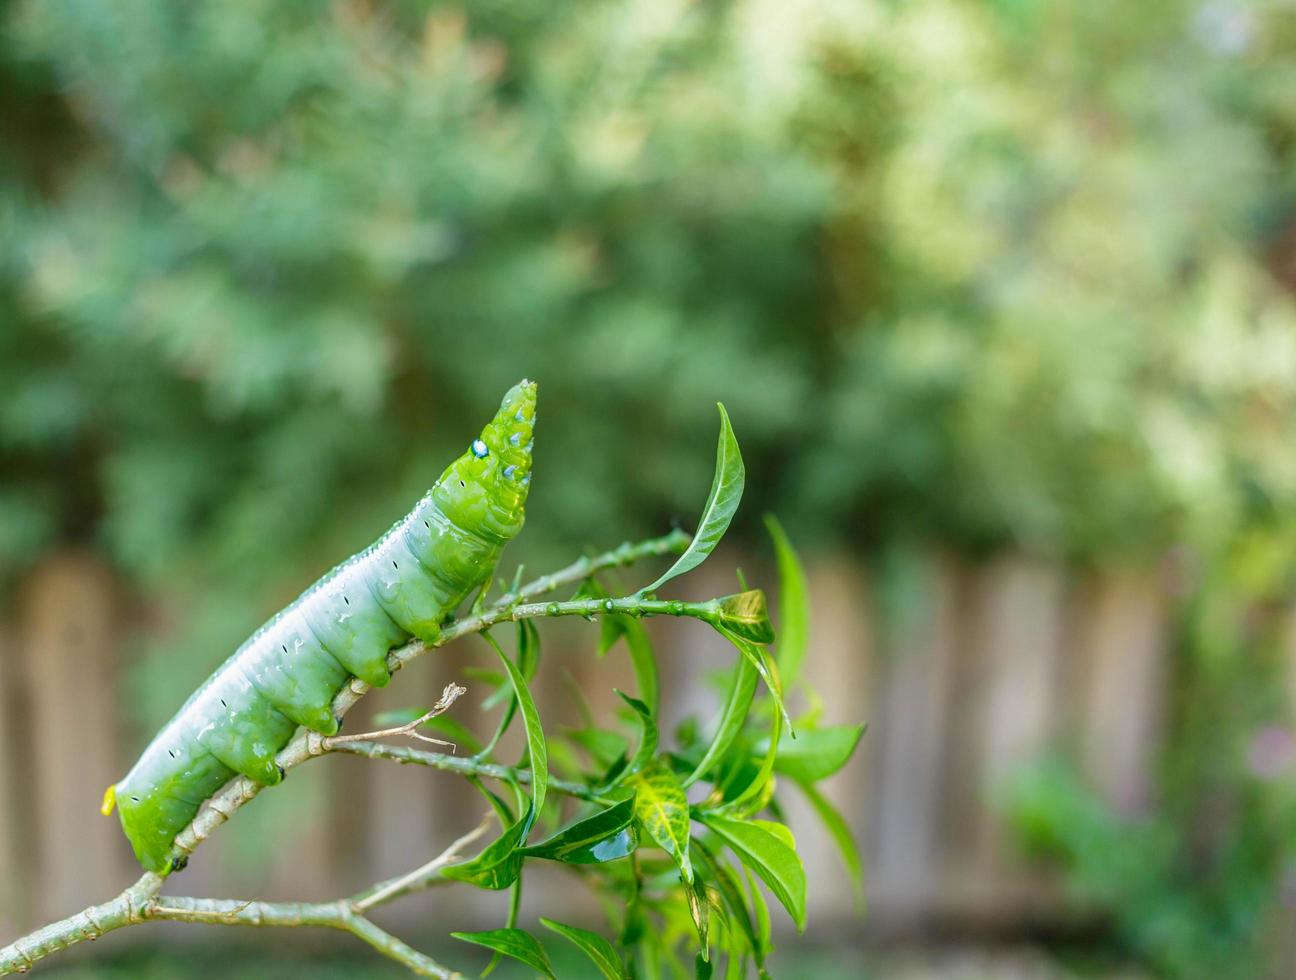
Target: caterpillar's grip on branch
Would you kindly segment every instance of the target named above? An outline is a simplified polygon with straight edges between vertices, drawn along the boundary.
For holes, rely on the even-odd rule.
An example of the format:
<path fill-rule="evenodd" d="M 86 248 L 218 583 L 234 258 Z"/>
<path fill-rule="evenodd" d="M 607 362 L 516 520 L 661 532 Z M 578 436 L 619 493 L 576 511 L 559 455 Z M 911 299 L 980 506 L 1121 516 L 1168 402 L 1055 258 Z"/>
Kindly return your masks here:
<path fill-rule="evenodd" d="M 525 379 L 507 393 L 496 416 L 410 512 L 369 548 L 334 568 L 251 636 L 186 702 L 146 749 L 131 771 L 105 794 L 104 813 L 110 813 L 115 800 L 124 830 L 142 866 L 161 875 L 171 871 L 173 839 L 195 816 L 201 804 L 238 772 L 265 786 L 277 784 L 283 776 L 274 759 L 300 725 L 326 736 L 337 732 L 338 723 L 330 711 L 334 697 L 353 675 L 376 687 L 388 683 L 387 651 L 413 637 L 432 642 L 446 617 L 490 575 L 505 544 L 521 529 L 530 481 L 536 386 Z"/>

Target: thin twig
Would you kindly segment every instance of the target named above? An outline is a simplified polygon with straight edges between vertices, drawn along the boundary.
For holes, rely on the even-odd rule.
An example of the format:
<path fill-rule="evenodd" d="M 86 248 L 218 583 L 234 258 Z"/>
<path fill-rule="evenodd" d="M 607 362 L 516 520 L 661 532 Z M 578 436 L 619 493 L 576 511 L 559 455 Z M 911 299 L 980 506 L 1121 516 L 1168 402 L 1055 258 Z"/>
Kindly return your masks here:
<path fill-rule="evenodd" d="M 330 751 L 407 764 L 420 765 L 469 777 L 486 778 L 507 782 L 531 783 L 531 771 L 494 763 L 482 762 L 469 757 L 461 757 L 426 751 L 409 746 L 367 742 L 350 743 L 345 741 L 338 741 L 330 747 Z M 618 801 L 601 796 L 587 785 L 549 777 L 548 790 L 579 799 L 610 806 Z"/>
<path fill-rule="evenodd" d="M 443 868 L 458 861 L 466 847 L 485 834 L 494 821 L 493 813 L 487 812 L 477 827 L 457 839 L 439 855 L 421 867 L 403 875 L 378 884 L 371 889 L 353 898 L 352 903 L 356 909 L 363 912 L 377 905 L 386 903 L 404 895 L 425 889 L 434 880 L 441 880 L 433 877 Z"/>
<path fill-rule="evenodd" d="M 419 717 L 402 725 L 370 732 L 340 736 L 330 736 L 321 738 L 321 745 L 326 751 L 331 748 L 331 744 L 340 741 L 378 741 L 384 738 L 400 736 L 404 735 L 435 744 L 449 746 L 453 749 L 454 743 L 421 734 L 416 729 L 432 718 L 442 714 L 450 708 L 458 698 L 467 692 L 466 688 L 452 682 L 446 686 L 441 697 L 429 710 Z"/>

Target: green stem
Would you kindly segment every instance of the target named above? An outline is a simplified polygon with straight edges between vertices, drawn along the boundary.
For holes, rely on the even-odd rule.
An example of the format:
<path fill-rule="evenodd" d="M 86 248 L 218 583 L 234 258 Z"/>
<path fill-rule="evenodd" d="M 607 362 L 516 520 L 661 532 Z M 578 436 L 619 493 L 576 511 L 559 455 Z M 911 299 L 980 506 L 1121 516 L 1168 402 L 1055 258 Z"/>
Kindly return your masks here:
<path fill-rule="evenodd" d="M 156 896 L 162 885 L 162 878 L 148 872 L 134 884 L 112 900 L 86 909 L 67 918 L 50 924 L 0 949 L 0 976 L 18 972 L 25 973 L 42 959 L 86 940 L 93 940 L 116 929 L 145 921 L 147 906 Z"/>
<path fill-rule="evenodd" d="M 599 615 L 660 616 L 686 616 L 712 622 L 718 619 L 720 612 L 720 603 L 714 599 L 703 602 L 686 602 L 678 600 L 645 599 L 634 596 L 617 598 L 595 598 L 557 602 L 520 604 L 512 609 L 509 618 L 515 620 L 533 617 L 581 616 L 589 618 Z"/>
<path fill-rule="evenodd" d="M 514 592 L 502 596 L 494 605 L 507 606 L 551 592 L 563 585 L 580 582 L 597 572 L 607 568 L 628 566 L 640 560 L 672 554 L 681 554 L 686 550 L 692 537 L 678 528 L 666 535 L 635 543 L 625 542 L 617 548 L 591 557 L 582 557 L 564 568 L 537 579 Z"/>
<path fill-rule="evenodd" d="M 420 765 L 469 777 L 487 778 L 505 782 L 530 783 L 531 771 L 478 760 L 472 757 L 462 757 L 427 751 L 407 746 L 364 741 L 356 742 L 338 741 L 336 735 L 326 751 L 350 754 L 367 758 L 393 761 L 398 763 Z M 583 784 L 550 778 L 548 785 L 551 790 L 576 798 L 608 806 L 618 802 L 599 795 L 591 788 Z"/>

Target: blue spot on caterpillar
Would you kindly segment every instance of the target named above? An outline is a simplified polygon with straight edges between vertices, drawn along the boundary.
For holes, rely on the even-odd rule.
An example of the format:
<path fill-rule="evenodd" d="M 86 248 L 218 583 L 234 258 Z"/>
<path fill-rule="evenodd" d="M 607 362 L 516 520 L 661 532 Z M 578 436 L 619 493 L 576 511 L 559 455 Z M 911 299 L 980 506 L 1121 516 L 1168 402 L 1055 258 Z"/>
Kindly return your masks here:
<path fill-rule="evenodd" d="M 373 545 L 333 569 L 252 635 L 187 701 L 144 751 L 130 772 L 104 794 L 103 813 L 118 807 L 123 828 L 142 866 L 163 876 L 184 866 L 185 856 L 172 854 L 176 835 L 193 819 L 202 803 L 238 773 L 268 787 L 282 781 L 285 774 L 274 759 L 300 726 L 328 736 L 340 727 L 331 710 L 332 700 L 353 675 L 376 687 L 388 683 L 387 652 L 412 637 L 433 642 L 441 624 L 471 592 L 488 579 L 505 545 L 521 530 L 529 481 L 536 400 L 536 384 L 524 380 L 507 393 L 496 416 L 410 512 Z"/>

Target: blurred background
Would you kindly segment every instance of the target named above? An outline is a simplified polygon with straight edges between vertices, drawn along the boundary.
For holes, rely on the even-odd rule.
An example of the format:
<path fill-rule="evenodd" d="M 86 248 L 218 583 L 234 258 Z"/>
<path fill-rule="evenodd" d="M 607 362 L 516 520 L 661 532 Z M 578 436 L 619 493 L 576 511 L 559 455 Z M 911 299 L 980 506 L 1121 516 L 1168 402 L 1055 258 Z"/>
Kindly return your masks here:
<path fill-rule="evenodd" d="M 153 3 L 139 0 L 4 0 L 0 19 L 0 784 L 0 940 L 118 892 L 136 874 L 117 824 L 97 816 L 98 798 L 184 697 L 253 628 L 334 562 L 367 544 L 420 495 L 520 376 L 539 379 L 541 420 L 528 529 L 508 556 L 537 570 L 696 518 L 714 463 L 715 400 L 726 402 L 750 468 L 746 501 L 725 548 L 680 588 L 732 591 L 735 564 L 756 584 L 774 582 L 759 515 L 776 511 L 807 559 L 814 607 L 810 669 L 834 722 L 870 721 L 860 757 L 828 786 L 866 852 L 868 911 L 861 919 L 830 843 L 800 809 L 791 813 L 811 878 L 811 932 L 782 944 L 781 977 L 1296 976 L 1296 6 L 1286 0 L 909 0 L 599 0 Z M 346 758 L 310 767 L 248 809 L 194 858 L 183 892 L 273 898 L 328 898 L 421 863 L 478 819 L 454 778 Z M 245 948 L 241 976 L 322 976 L 396 973 L 340 939 L 156 927 L 123 932 L 48 970 L 65 976 L 202 976 Z M 667 660 L 667 702 L 678 715 L 715 705 L 699 672 L 728 658 L 697 630 L 673 622 L 656 633 Z M 388 922 L 411 939 L 500 923 L 505 898 L 454 891 L 394 908 Z M 541 712 L 562 721 L 570 678 L 601 697 L 613 682 L 579 625 L 550 639 Z M 415 666 L 366 710 L 420 702 L 482 653 L 458 647 Z M 218 964 L 182 951 L 223 946 Z"/>

